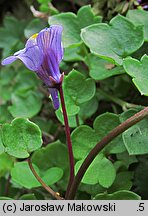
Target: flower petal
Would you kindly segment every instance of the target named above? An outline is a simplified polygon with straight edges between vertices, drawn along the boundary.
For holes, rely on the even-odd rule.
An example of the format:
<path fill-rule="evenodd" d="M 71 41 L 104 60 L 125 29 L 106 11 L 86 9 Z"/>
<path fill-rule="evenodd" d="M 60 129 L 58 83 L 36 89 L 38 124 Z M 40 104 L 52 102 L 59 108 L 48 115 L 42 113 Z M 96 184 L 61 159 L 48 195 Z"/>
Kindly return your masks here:
<path fill-rule="evenodd" d="M 59 103 L 60 105 L 58 95 L 58 90 L 54 88 L 50 88 L 49 90 L 53 101 L 54 108 L 57 110 L 59 107 Z"/>
<path fill-rule="evenodd" d="M 61 74 L 59 68 L 59 66 L 57 62 L 56 57 L 54 53 L 49 51 L 50 53 L 48 56 L 47 60 L 48 62 L 48 68 L 47 70 L 50 76 L 51 76 L 58 82 L 60 82 Z"/>
<path fill-rule="evenodd" d="M 17 57 L 15 56 L 10 56 L 6 58 L 0 63 L 3 65 L 11 64 L 12 63 L 16 60 L 17 60 Z"/>
<path fill-rule="evenodd" d="M 10 64 L 14 62 L 16 59 L 20 59 L 25 65 L 27 68 L 33 71 L 37 71 L 37 70 L 41 65 L 43 60 L 43 56 L 39 49 L 37 45 L 36 40 L 34 37 L 31 37 L 26 43 L 26 45 L 24 49 L 17 51 L 14 55 L 7 58 L 2 61 L 2 65 Z"/>
<path fill-rule="evenodd" d="M 29 69 L 33 71 L 37 71 L 37 69 L 41 66 L 43 59 L 43 57 L 41 53 L 40 52 L 39 48 L 37 46 L 33 46 L 31 47 L 27 47 L 23 53 L 21 53 L 17 56 L 16 57 L 22 61 L 28 69 Z"/>
<path fill-rule="evenodd" d="M 55 25 L 51 26 L 51 33 L 50 46 L 51 52 L 53 51 L 55 53 L 58 63 L 60 63 L 63 57 L 63 52 L 62 37 L 62 33 L 63 29 L 62 26 L 58 25 Z"/>
<path fill-rule="evenodd" d="M 24 49 L 21 51 L 14 54 L 17 58 L 18 58 L 24 63 L 27 68 L 33 71 L 36 71 L 41 65 L 43 60 L 43 56 L 38 47 L 36 42 L 36 38 L 32 37 L 31 38 L 30 37 L 26 43 L 25 49 Z"/>
<path fill-rule="evenodd" d="M 38 36 L 37 37 L 37 41 L 38 47 L 42 50 L 44 54 L 46 54 L 50 55 L 50 52 L 53 52 L 56 58 L 58 64 L 60 63 L 63 57 L 63 49 L 61 40 L 62 34 L 62 30 L 63 30 L 62 26 L 58 25 L 53 25 L 49 28 L 47 28 L 39 32 Z"/>

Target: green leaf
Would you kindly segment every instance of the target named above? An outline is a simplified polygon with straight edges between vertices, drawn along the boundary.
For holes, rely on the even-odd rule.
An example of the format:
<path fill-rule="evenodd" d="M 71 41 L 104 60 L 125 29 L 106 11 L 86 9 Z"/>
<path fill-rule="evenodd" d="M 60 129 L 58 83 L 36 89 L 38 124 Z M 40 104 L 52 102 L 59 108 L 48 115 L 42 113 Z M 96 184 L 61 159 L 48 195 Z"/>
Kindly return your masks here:
<path fill-rule="evenodd" d="M 15 79 L 16 73 L 15 69 L 11 66 L 7 66 L 9 67 L 3 67 L 1 71 L 0 72 L 0 90 L 1 94 L 0 95 L 0 99 L 2 104 L 10 100 L 12 92 L 14 91 L 13 88 L 15 84 Z"/>
<path fill-rule="evenodd" d="M 120 74 L 123 74 L 124 72 L 123 68 L 118 66 L 119 67 L 115 67 L 115 65 L 110 63 L 110 61 L 103 59 L 99 58 L 98 56 L 93 54 L 89 54 L 87 57 L 86 62 L 89 68 L 89 73 L 92 78 L 96 80 L 102 80 L 107 78 L 110 77 Z"/>
<path fill-rule="evenodd" d="M 109 188 L 115 180 L 116 172 L 113 165 L 110 160 L 109 160 L 106 158 L 101 154 L 97 156 L 91 164 L 85 174 L 82 180 L 82 183 L 89 184 L 95 184 L 99 183 L 102 186 L 106 188 Z M 75 164 L 76 173 L 80 167 L 81 163 L 82 165 L 83 160 L 79 161 Z"/>
<path fill-rule="evenodd" d="M 16 72 L 14 68 L 10 66 L 8 67 L 3 67 L 0 72 L 0 84 L 3 85 L 10 85 L 10 84 L 12 81 L 12 79 L 13 81 L 16 75 Z"/>
<path fill-rule="evenodd" d="M 75 70 L 72 70 L 65 79 L 64 86 L 64 90 L 71 100 L 76 104 L 81 104 L 87 101 L 88 101 L 94 96 L 95 92 L 95 82 L 91 79 L 90 78 L 86 79 L 84 75 L 83 75 L 79 72 Z M 73 112 L 72 114 L 74 114 Z"/>
<path fill-rule="evenodd" d="M 53 167 L 49 169 L 44 173 L 44 174 L 42 178 L 42 179 L 47 185 L 51 185 L 57 182 L 62 178 L 63 174 L 63 170 L 61 168 L 57 167 Z"/>
<path fill-rule="evenodd" d="M 33 163 L 37 165 L 42 172 L 44 172 L 50 168 L 55 167 L 61 168 L 62 169 L 64 173 L 62 178 L 58 183 L 63 190 L 66 190 L 67 185 L 69 177 L 69 165 L 68 161 L 69 161 L 68 155 L 67 146 L 58 141 L 55 142 L 50 144 L 33 153 L 32 160 Z"/>
<path fill-rule="evenodd" d="M 92 24 L 98 23 L 102 21 L 102 17 L 100 16 L 95 16 L 92 10 L 90 5 L 86 5 L 82 7 L 81 7 L 78 12 L 77 15 L 79 25 L 81 29 Z"/>
<path fill-rule="evenodd" d="M 106 188 L 105 188 L 98 184 L 98 183 L 94 185 L 81 183 L 79 187 L 79 190 L 87 193 L 92 195 L 93 196 L 94 196 L 99 193 L 104 193 L 102 192 L 106 191 Z"/>
<path fill-rule="evenodd" d="M 122 162 L 123 165 L 128 169 L 131 164 L 135 163 L 139 162 L 138 161 L 135 155 L 129 155 L 127 151 L 121 153 L 119 153 L 115 156 L 117 157 L 118 161 Z"/>
<path fill-rule="evenodd" d="M 148 179 L 148 153 L 147 155 L 143 155 L 138 157 L 138 162 L 139 162 L 135 170 L 134 177 L 134 182 L 133 184 L 136 192 L 141 196 L 142 196 L 142 199 L 147 200 L 148 198 L 148 189 L 147 185 Z"/>
<path fill-rule="evenodd" d="M 64 47 L 67 47 L 74 44 L 79 45 L 81 43 L 80 34 L 80 29 L 78 24 L 77 17 L 74 13 L 70 12 L 66 12 L 68 13 L 61 13 L 57 15 L 55 15 L 51 17 L 49 17 L 49 24 L 52 25 L 57 24 L 62 25 L 64 29 L 63 34 L 63 41 Z"/>
<path fill-rule="evenodd" d="M 106 59 L 118 65 L 122 65 L 122 59 L 134 52 L 139 48 L 141 47 L 144 41 L 143 38 L 143 27 L 141 26 L 136 26 L 126 18 L 120 15 L 119 15 L 115 17 L 110 21 L 109 25 L 104 23 L 102 24 L 95 24 L 90 26 L 83 29 L 82 30 L 81 37 L 85 44 L 90 48 L 91 52 L 96 54 L 102 58 Z"/>
<path fill-rule="evenodd" d="M 90 78 L 85 78 L 85 76 L 79 72 L 75 70 L 72 70 L 65 78 L 64 80 L 63 87 L 64 94 L 67 111 L 68 116 L 72 116 L 77 115 L 80 109 L 80 105 L 92 99 L 95 94 L 96 89 L 94 80 L 93 80 Z M 56 112 L 57 115 L 61 122 L 63 122 L 62 108 L 60 107 Z"/>
<path fill-rule="evenodd" d="M 69 47 L 65 48 L 64 53 L 64 59 L 63 60 L 67 62 L 83 61 L 84 59 L 84 58 L 81 54 L 81 46 L 78 46 L 74 47 Z"/>
<path fill-rule="evenodd" d="M 85 6 L 79 9 L 77 16 L 73 13 L 69 12 L 65 13 L 61 13 L 57 15 L 49 17 L 49 24 L 51 25 L 55 24 L 59 24 L 63 26 L 64 31 L 63 32 L 63 39 L 64 47 L 67 47 L 73 45 L 80 45 L 82 42 L 80 36 L 80 34 L 81 28 L 85 27 L 91 24 L 97 23 L 101 21 L 101 17 L 96 16 L 93 14 L 90 6 Z"/>
<path fill-rule="evenodd" d="M 14 161 L 8 154 L 4 153 L 3 153 L 1 154 L 0 155 L 0 177 L 4 176 L 4 175 L 12 169 Z"/>
<path fill-rule="evenodd" d="M 41 132 L 38 126 L 26 119 L 22 118 L 17 118 L 13 120 L 11 124 L 4 124 L 2 127 L 2 140 L 3 144 L 5 147 L 5 151 L 9 154 L 15 157 L 21 158 L 25 158 L 29 157 L 30 153 L 36 150 L 41 147 L 42 143 L 42 139 Z"/>
<path fill-rule="evenodd" d="M 28 91 L 26 94 L 22 95 L 12 94 L 12 99 L 11 97 L 12 103 L 12 105 L 8 107 L 8 109 L 14 118 L 15 117 L 25 117 L 30 118 L 34 116 L 40 111 L 41 107 L 42 104 L 40 95 L 32 91 Z"/>
<path fill-rule="evenodd" d="M 79 160 L 85 158 L 86 156 L 93 147 L 106 135 L 115 127 L 120 124 L 119 117 L 116 115 L 112 113 L 104 113 L 96 118 L 93 125 L 94 129 L 93 129 L 90 127 L 85 125 L 77 127 L 72 133 L 72 137 L 73 149 L 75 158 Z M 116 138 L 107 146 L 107 147 L 103 149 L 103 152 L 108 153 L 106 154 L 120 153 L 126 150 L 121 136 L 120 136 Z"/>
<path fill-rule="evenodd" d="M 8 108 L 6 104 L 4 105 L 0 105 L 0 114 L 1 112 L 0 119 L 0 125 L 2 123 L 6 123 L 7 121 L 12 120 L 12 117 L 7 108 Z"/>
<path fill-rule="evenodd" d="M 40 3 L 43 4 L 47 4 L 52 1 L 50 0 L 36 0 Z"/>
<path fill-rule="evenodd" d="M 99 138 L 96 132 L 90 127 L 86 125 L 85 125 L 77 127 L 74 131 L 73 131 L 71 136 L 72 140 L 73 146 L 74 157 L 78 160 L 80 160 L 86 157 L 86 156 L 99 140 Z"/>
<path fill-rule="evenodd" d="M 76 114 L 74 115 L 68 115 L 69 125 L 71 128 L 76 128 L 77 127 Z M 61 108 L 56 111 L 56 115 L 59 121 L 64 125 L 64 120 Z M 83 124 L 83 121 L 79 115 L 78 114 L 79 122 L 80 125 Z"/>
<path fill-rule="evenodd" d="M 132 78 L 132 80 L 135 85 L 139 91 L 140 91 L 141 95 L 145 95 L 148 96 L 148 84 L 147 86 L 148 75 L 147 71 L 148 57 L 147 55 L 144 55 L 139 62 L 137 59 L 135 59 L 130 57 L 125 59 L 123 63 L 124 68 L 128 75 L 129 74 Z"/>
<path fill-rule="evenodd" d="M 58 167 L 64 169 L 62 170 L 66 170 L 68 166 L 68 156 L 67 147 L 59 141 L 55 141 L 57 142 L 51 143 L 45 147 L 42 148 L 33 153 L 32 160 L 32 162 L 38 166 L 39 168 L 40 169 L 45 171 L 50 168 L 53 167 Z"/>
<path fill-rule="evenodd" d="M 29 24 L 28 24 L 24 30 L 24 34 L 26 38 L 30 38 L 32 35 L 37 33 L 41 30 L 46 27 L 46 24 L 40 19 L 35 19 L 31 20 Z"/>
<path fill-rule="evenodd" d="M 11 172 L 12 178 L 13 181 L 26 188 L 30 189 L 32 188 L 41 186 L 41 185 L 34 176 L 32 172 L 29 167 L 28 163 L 26 162 L 19 162 L 15 163 L 14 167 Z M 63 173 L 62 169 L 57 167 L 53 167 L 47 170 L 45 173 L 41 174 L 40 170 L 38 168 L 34 163 L 33 166 L 35 170 L 37 173 L 47 185 L 51 185 L 59 181 L 61 178 L 63 174 Z"/>
<path fill-rule="evenodd" d="M 21 73 L 18 73 L 15 79 L 16 84 L 15 85 L 15 89 L 14 87 L 15 94 L 18 93 L 18 94 L 23 96 L 23 95 L 27 93 L 27 91 L 32 90 L 33 90 L 38 87 L 39 83 L 40 85 L 40 81 L 37 77 L 36 74 L 31 71 L 24 69 L 26 70 L 22 70 Z"/>
<path fill-rule="evenodd" d="M 13 198 L 8 197 L 0 196 L 0 200 L 13 200 Z"/>
<path fill-rule="evenodd" d="M 112 130 L 120 124 L 119 116 L 115 114 L 107 112 L 97 117 L 94 122 L 93 126 L 98 135 L 100 139 L 100 140 L 104 137 Z M 106 153 L 110 154 L 114 154 L 124 152 L 126 150 L 123 142 L 122 137 L 120 134 L 118 137 L 117 137 L 105 147 L 103 151 Z"/>
<path fill-rule="evenodd" d="M 20 197 L 19 196 L 19 200 L 37 200 L 37 199 L 34 193 L 30 193 L 32 194 L 25 194 Z"/>
<path fill-rule="evenodd" d="M 115 180 L 112 185 L 108 190 L 109 193 L 113 193 L 114 191 L 123 190 L 130 190 L 133 184 L 132 179 L 133 181 L 133 174 L 135 173 L 128 171 L 124 171 L 117 173 Z M 126 182 L 125 180 L 126 178 Z"/>
<path fill-rule="evenodd" d="M 135 193 L 130 191 L 124 190 L 120 190 L 122 191 L 117 191 L 117 192 L 110 194 L 104 194 L 106 193 L 99 194 L 94 197 L 94 200 L 141 200 L 141 197 Z"/>
<path fill-rule="evenodd" d="M 147 23 L 148 17 L 148 12 L 144 10 L 140 10 L 139 9 L 135 10 L 129 10 L 126 16 L 127 16 L 128 19 L 132 21 L 135 25 L 143 25 L 144 27 L 144 37 L 145 41 L 148 41 L 148 21 Z"/>
<path fill-rule="evenodd" d="M 122 134 L 123 140 L 129 154 L 132 155 L 139 155 L 148 153 L 148 144 L 147 140 L 148 128 L 148 119 L 146 118 L 141 121 L 128 129 Z M 135 113 L 136 115 L 136 110 L 132 109 L 123 113 L 120 118 L 122 122 L 124 121 L 131 116 L 133 116 Z"/>
<path fill-rule="evenodd" d="M 80 105 L 80 113 L 79 111 L 80 118 L 82 118 L 84 120 L 90 117 L 97 111 L 98 107 L 98 100 L 96 96 L 95 95 L 92 99 Z"/>
<path fill-rule="evenodd" d="M 24 35 L 24 29 L 27 23 L 25 22 L 27 21 L 22 21 L 18 20 L 15 18 L 11 16 L 5 16 L 4 23 L 4 27 L 1 27 L 0 30 L 0 47 L 4 49 L 3 53 L 3 57 L 5 57 L 18 50 L 21 48 L 23 48 L 23 43 L 21 41 Z"/>
<path fill-rule="evenodd" d="M 11 176 L 13 181 L 21 186 L 22 186 L 29 189 L 36 187 L 42 186 L 41 185 L 37 180 L 30 169 L 28 163 L 26 162 L 17 162 L 16 164 L 15 162 L 13 169 L 11 171 Z M 38 167 L 33 164 L 33 166 L 38 175 L 39 175 L 39 171 Z"/>

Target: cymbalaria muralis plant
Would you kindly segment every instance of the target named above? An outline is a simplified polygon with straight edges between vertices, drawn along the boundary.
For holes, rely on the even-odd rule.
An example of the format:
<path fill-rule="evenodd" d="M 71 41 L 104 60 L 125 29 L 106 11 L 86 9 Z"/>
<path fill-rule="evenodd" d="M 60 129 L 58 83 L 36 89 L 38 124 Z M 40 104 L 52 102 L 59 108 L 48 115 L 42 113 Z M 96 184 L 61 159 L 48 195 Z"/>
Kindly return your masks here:
<path fill-rule="evenodd" d="M 0 28 L 0 39 L 3 43 L 0 47 L 3 48 L 3 55 L 2 65 L 8 67 L 3 67 L 0 76 L 0 164 L 6 164 L 0 168 L 0 177 L 5 183 L 5 190 L 0 193 L 0 198 L 11 197 L 13 188 L 15 195 L 11 198 L 28 199 L 53 199 L 136 199 L 147 198 L 141 184 L 141 172 L 145 168 L 148 151 L 147 138 L 148 108 L 145 100 L 148 95 L 148 73 L 147 68 L 148 58 L 145 52 L 145 46 L 148 41 L 147 20 L 148 13 L 141 9 L 129 10 L 125 13 L 113 17 L 110 21 L 102 22 L 102 17 L 95 14 L 89 5 L 83 5 L 76 14 L 67 12 L 61 13 L 52 8 L 52 17 L 41 10 L 38 14 L 39 18 L 27 23 L 19 21 L 12 17 L 7 17 L 4 23 L 4 27 Z M 14 28 L 10 42 L 6 39 L 11 32 L 10 25 Z M 48 17 L 49 27 L 40 20 Z M 24 36 L 28 38 L 24 49 L 22 40 Z M 14 190 L 14 185 L 20 189 L 20 194 Z M 21 187 L 29 191 L 22 195 Z M 51 94 L 52 105 L 46 96 Z M 145 173 L 144 183 L 148 179 Z M 15 60 L 20 60 L 24 63 L 25 67 L 20 62 Z M 98 8 L 93 8 L 95 12 Z"/>

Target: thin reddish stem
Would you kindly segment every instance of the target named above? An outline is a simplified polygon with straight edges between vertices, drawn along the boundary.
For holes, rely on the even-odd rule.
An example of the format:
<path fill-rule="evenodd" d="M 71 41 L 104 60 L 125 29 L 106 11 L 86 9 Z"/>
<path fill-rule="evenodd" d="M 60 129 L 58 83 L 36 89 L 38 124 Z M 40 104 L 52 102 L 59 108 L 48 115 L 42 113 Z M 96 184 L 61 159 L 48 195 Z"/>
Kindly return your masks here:
<path fill-rule="evenodd" d="M 67 195 L 66 199 L 74 199 L 75 195 L 82 178 L 90 165 L 95 158 L 102 149 L 116 137 L 132 126 L 134 125 L 146 117 L 148 117 L 148 106 L 141 111 L 137 113 L 133 116 L 129 118 L 124 122 L 115 128 L 109 133 L 98 143 L 95 146 L 89 153 L 83 162 L 80 168 L 77 173 L 72 185 L 71 186 L 68 196 Z"/>
<path fill-rule="evenodd" d="M 70 167 L 70 175 L 68 184 L 66 194 L 65 198 L 69 192 L 71 186 L 74 179 L 74 158 L 73 154 L 72 145 L 70 133 L 70 130 L 68 120 L 66 108 L 65 103 L 63 91 L 62 87 L 62 83 L 59 87 L 58 91 L 59 89 L 59 91 L 61 103 L 63 114 L 65 126 L 65 130 L 67 142 L 68 148 L 69 157 Z"/>
<path fill-rule="evenodd" d="M 40 177 L 35 170 L 33 166 L 30 158 L 28 158 L 28 164 L 30 168 L 30 169 L 35 177 L 38 181 L 43 187 L 46 191 L 47 191 L 54 197 L 58 200 L 63 200 L 63 198 L 59 196 L 59 194 L 54 191 L 47 185 L 46 184 Z"/>

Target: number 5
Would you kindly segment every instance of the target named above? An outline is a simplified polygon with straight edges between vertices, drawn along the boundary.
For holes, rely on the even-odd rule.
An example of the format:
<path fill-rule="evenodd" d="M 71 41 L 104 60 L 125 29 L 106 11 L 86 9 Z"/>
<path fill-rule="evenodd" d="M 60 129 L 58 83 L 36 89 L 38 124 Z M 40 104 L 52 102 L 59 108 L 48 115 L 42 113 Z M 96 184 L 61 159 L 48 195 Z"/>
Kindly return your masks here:
<path fill-rule="evenodd" d="M 144 211 L 144 203 L 140 203 L 139 206 L 139 211 Z"/>

